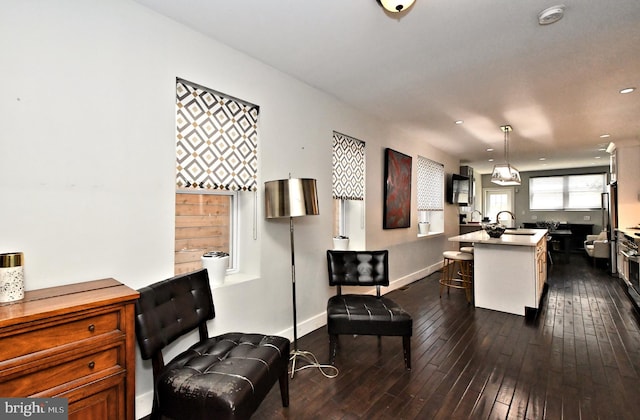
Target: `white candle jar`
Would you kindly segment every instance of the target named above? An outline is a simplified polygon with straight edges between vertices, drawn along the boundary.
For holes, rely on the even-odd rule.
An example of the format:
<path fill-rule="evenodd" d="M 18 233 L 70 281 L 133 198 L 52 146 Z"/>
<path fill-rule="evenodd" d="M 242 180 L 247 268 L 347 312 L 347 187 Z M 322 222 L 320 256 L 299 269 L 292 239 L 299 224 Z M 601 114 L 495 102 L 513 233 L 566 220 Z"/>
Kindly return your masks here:
<path fill-rule="evenodd" d="M 23 253 L 19 252 L 7 253 L 0 254 L 0 303 L 16 301 L 24 298 L 24 279 L 23 264 L 24 260 Z"/>

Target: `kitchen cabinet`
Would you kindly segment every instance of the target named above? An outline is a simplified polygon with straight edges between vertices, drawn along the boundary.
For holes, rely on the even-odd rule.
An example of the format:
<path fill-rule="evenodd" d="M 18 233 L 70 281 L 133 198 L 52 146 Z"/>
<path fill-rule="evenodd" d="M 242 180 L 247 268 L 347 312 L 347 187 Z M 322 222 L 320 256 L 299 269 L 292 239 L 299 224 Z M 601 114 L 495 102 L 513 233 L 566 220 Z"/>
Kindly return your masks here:
<path fill-rule="evenodd" d="M 449 241 L 464 242 L 472 242 L 474 246 L 474 303 L 476 307 L 500 311 L 523 316 L 534 316 L 539 306 L 546 281 L 546 271 L 547 229 L 513 229 L 507 231 L 499 238 L 490 238 L 486 232 L 482 231 L 469 233 L 450 238 Z"/>
<path fill-rule="evenodd" d="M 134 305 L 139 293 L 112 279 L 99 280 L 25 292 L 24 300 L 0 305 L 0 394 L 4 397 L 62 397 L 68 399 L 69 419 L 135 419 L 135 346 Z"/>
<path fill-rule="evenodd" d="M 536 246 L 535 254 L 537 271 L 536 276 L 536 298 L 539 303 L 542 296 L 546 282 L 547 278 L 547 250 L 548 242 L 545 237 L 545 239 L 540 241 Z"/>

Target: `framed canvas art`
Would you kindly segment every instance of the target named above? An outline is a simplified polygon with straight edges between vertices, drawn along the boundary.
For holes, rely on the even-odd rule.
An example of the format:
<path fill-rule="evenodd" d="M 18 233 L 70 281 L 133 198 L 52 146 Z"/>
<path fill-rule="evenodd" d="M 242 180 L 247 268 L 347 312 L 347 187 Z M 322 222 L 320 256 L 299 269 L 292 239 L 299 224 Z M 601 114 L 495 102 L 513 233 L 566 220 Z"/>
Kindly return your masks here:
<path fill-rule="evenodd" d="M 384 198 L 383 229 L 406 228 L 410 227 L 411 207 L 411 189 L 412 157 L 393 150 L 386 147 L 384 161 Z"/>

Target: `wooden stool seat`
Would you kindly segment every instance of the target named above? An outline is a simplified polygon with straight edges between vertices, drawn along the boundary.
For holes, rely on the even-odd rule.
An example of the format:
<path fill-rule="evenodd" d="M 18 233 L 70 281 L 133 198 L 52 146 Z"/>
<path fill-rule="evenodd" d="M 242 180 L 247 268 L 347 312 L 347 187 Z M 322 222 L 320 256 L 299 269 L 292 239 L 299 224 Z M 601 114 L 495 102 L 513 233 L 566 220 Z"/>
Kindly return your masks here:
<path fill-rule="evenodd" d="M 470 253 L 473 254 L 474 252 L 474 247 L 472 246 L 462 246 L 464 247 L 460 247 L 460 252 Z"/>
<path fill-rule="evenodd" d="M 474 257 L 473 253 L 457 251 L 444 251 L 443 256 L 444 262 L 442 270 L 442 275 L 440 281 L 440 298 L 445 287 L 449 293 L 450 288 L 464 289 L 468 303 L 472 303 L 473 283 L 473 263 Z"/>

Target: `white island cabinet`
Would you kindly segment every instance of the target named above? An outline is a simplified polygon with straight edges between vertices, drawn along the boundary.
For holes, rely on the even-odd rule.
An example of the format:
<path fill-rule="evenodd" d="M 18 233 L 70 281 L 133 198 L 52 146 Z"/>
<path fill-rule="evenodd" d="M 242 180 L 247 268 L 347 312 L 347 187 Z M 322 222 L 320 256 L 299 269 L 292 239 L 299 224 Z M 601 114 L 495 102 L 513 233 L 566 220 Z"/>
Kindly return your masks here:
<path fill-rule="evenodd" d="M 546 229 L 517 229 L 507 231 L 499 238 L 490 238 L 486 232 L 482 231 L 474 232 L 449 238 L 450 241 L 461 242 L 472 242 L 474 246 L 474 306 L 525 316 L 534 315 L 539 305 L 546 281 L 546 263 L 547 252 Z"/>

